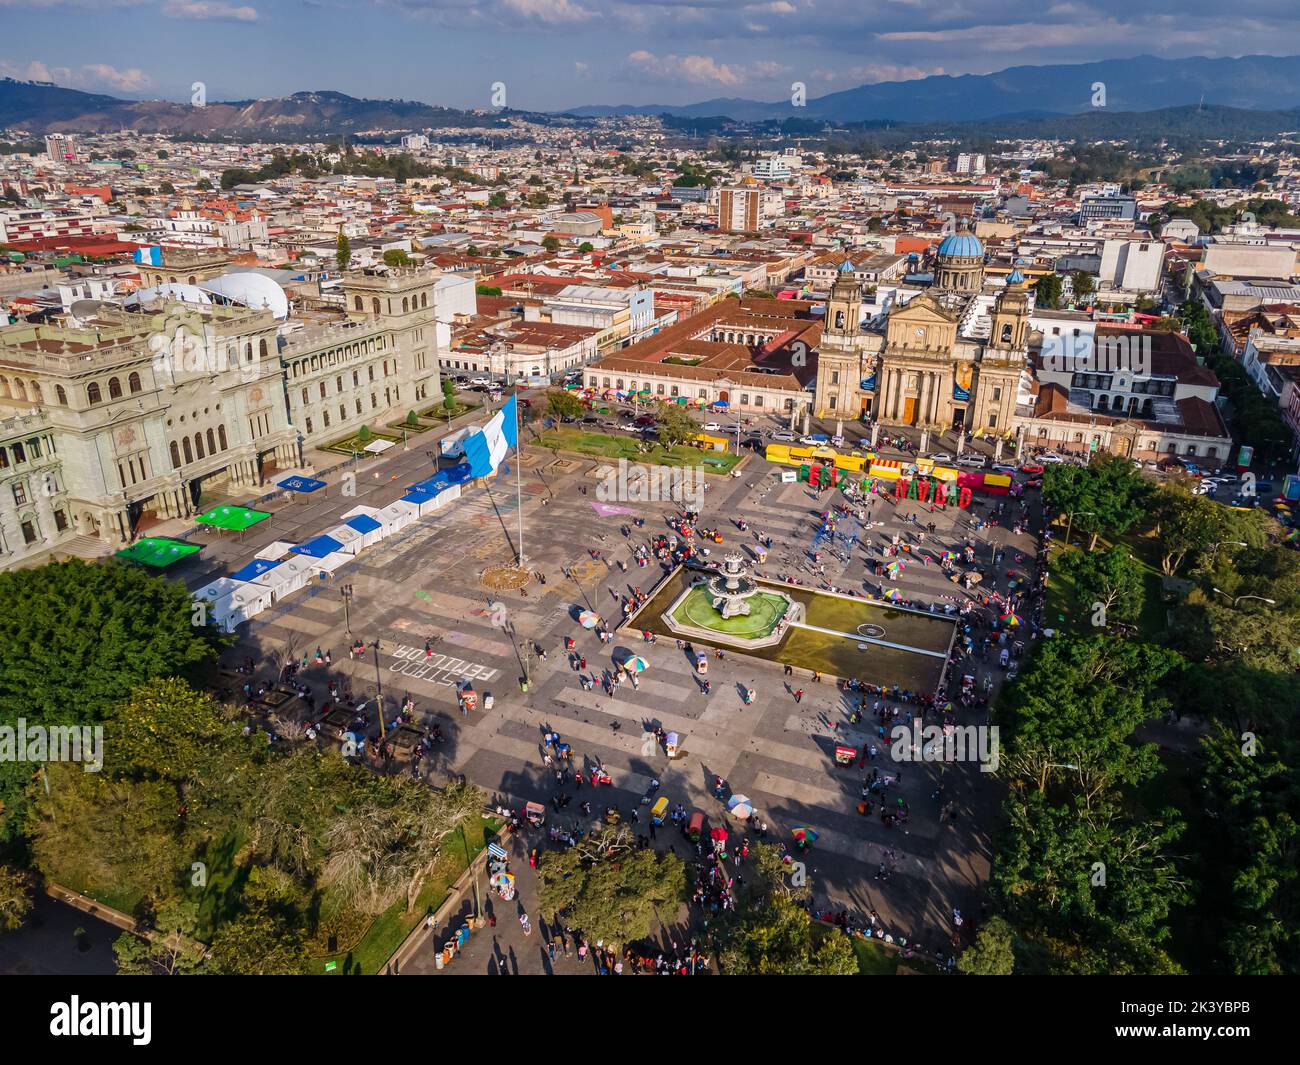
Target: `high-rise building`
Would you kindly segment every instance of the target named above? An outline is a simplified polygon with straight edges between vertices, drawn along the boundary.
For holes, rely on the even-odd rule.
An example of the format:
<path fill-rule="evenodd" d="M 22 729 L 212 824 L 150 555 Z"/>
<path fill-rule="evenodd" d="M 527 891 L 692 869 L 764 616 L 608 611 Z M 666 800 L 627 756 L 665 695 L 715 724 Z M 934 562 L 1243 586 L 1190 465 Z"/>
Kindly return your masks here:
<path fill-rule="evenodd" d="M 45 136 L 46 155 L 51 162 L 68 162 L 75 163 L 80 162 L 75 136 L 66 134 L 53 134 Z"/>
<path fill-rule="evenodd" d="M 719 191 L 718 206 L 718 228 L 724 231 L 743 232 L 757 232 L 759 228 L 759 220 L 761 209 L 762 189 L 755 184 L 730 188 L 724 188 Z"/>
<path fill-rule="evenodd" d="M 985 173 L 986 162 L 985 155 L 981 153 L 962 153 L 957 156 L 955 168 L 957 174 L 973 174 L 978 175 Z"/>

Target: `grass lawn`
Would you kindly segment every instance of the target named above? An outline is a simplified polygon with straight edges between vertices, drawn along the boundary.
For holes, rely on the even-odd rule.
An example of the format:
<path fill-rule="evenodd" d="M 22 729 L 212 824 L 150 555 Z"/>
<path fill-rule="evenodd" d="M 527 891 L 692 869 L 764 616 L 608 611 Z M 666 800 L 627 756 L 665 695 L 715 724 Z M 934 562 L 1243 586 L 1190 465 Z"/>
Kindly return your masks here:
<path fill-rule="evenodd" d="M 742 460 L 743 456 L 702 450 L 698 448 L 682 445 L 669 449 L 656 445 L 649 451 L 640 451 L 641 439 L 631 434 L 613 435 L 560 427 L 547 430 L 537 436 L 539 446 L 591 456 L 676 467 L 701 466 L 707 473 L 728 474 Z"/>
<path fill-rule="evenodd" d="M 419 412 L 421 417 L 432 421 L 439 422 L 445 425 L 448 419 L 448 410 L 441 403 Z M 450 413 L 451 418 L 455 418 L 474 410 L 479 409 L 479 405 L 458 401 L 456 406 Z"/>
<path fill-rule="evenodd" d="M 704 586 L 696 586 L 673 614 L 674 619 L 680 623 L 713 630 L 741 638 L 761 638 L 771 633 L 787 607 L 787 602 L 779 596 L 769 593 L 760 592 L 749 598 L 750 613 L 724 619 L 712 605 L 712 596 Z"/>
<path fill-rule="evenodd" d="M 322 449 L 350 456 L 355 453 L 364 454 L 366 445 L 377 440 L 386 440 L 395 444 L 403 441 L 400 434 L 396 435 L 386 432 L 372 431 L 368 439 L 364 441 L 360 439 L 359 433 L 335 440 L 325 445 Z"/>
<path fill-rule="evenodd" d="M 425 883 L 413 908 L 408 914 L 404 899 L 399 900 L 376 918 L 354 946 L 350 949 L 311 959 L 311 971 L 325 974 L 327 963 L 334 962 L 336 967 L 329 975 L 357 974 L 374 975 L 382 971 L 384 965 L 413 929 L 446 900 L 452 886 L 468 866 L 466 859 L 466 835 L 470 860 L 483 850 L 499 829 L 500 821 L 483 820 L 453 834 L 444 842 L 441 859 L 435 872 Z"/>
<path fill-rule="evenodd" d="M 895 975 L 899 964 L 899 953 L 895 950 L 888 950 L 878 941 L 857 936 L 853 936 L 851 940 L 858 963 L 859 975 Z"/>

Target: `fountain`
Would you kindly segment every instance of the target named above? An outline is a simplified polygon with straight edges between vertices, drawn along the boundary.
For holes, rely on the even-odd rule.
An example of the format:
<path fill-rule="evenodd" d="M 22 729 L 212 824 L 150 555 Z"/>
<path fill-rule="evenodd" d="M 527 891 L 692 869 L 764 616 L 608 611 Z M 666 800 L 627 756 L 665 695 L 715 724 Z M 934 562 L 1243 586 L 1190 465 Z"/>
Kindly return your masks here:
<path fill-rule="evenodd" d="M 724 619 L 751 614 L 750 599 L 760 591 L 757 582 L 745 573 L 745 559 L 735 552 L 725 555 L 720 573 L 707 579 L 707 588 L 712 597 L 712 605 Z"/>
<path fill-rule="evenodd" d="M 664 623 L 679 636 L 724 643 L 737 647 L 764 647 L 781 643 L 791 622 L 802 620 L 804 608 L 781 589 L 763 585 L 748 572 L 749 561 L 741 554 L 732 552 L 726 555 L 718 572 L 694 577 L 663 615 Z"/>

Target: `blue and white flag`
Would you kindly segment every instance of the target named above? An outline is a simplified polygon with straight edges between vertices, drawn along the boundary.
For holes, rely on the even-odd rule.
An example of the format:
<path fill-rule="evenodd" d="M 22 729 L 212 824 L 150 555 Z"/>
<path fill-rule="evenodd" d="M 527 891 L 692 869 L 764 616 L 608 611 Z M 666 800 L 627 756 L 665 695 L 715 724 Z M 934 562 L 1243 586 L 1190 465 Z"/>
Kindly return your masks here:
<path fill-rule="evenodd" d="M 142 264 L 156 266 L 162 266 L 162 250 L 160 246 L 149 246 L 147 247 L 140 247 L 135 250 L 133 254 L 133 261 Z"/>
<path fill-rule="evenodd" d="M 518 441 L 517 422 L 517 401 L 513 395 L 487 423 L 482 430 L 465 438 L 463 447 L 472 475 L 477 478 L 487 476 L 497 469 L 511 447 L 516 446 Z"/>

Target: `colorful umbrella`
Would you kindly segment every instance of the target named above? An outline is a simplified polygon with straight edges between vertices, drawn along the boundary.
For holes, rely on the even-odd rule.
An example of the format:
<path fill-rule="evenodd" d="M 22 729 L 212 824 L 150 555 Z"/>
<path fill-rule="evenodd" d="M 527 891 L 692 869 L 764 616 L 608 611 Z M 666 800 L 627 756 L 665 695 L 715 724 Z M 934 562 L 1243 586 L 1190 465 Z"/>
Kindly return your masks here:
<path fill-rule="evenodd" d="M 811 843 L 816 841 L 818 837 L 817 832 L 805 826 L 800 826 L 793 829 L 792 835 L 795 840 L 806 843 Z"/>
<path fill-rule="evenodd" d="M 647 660 L 640 656 L 633 656 L 624 663 L 623 668 L 630 673 L 636 674 L 641 673 L 650 667 Z"/>
<path fill-rule="evenodd" d="M 889 601 L 894 602 L 901 600 L 903 597 L 901 593 L 898 589 L 890 589 L 884 594 L 884 598 Z"/>
<path fill-rule="evenodd" d="M 886 568 L 886 573 L 892 578 L 897 578 L 904 568 L 902 562 L 895 561 L 888 564 Z"/>
<path fill-rule="evenodd" d="M 600 616 L 593 611 L 585 610 L 579 614 L 578 619 L 583 628 L 590 629 L 594 628 L 600 623 Z"/>
<path fill-rule="evenodd" d="M 1022 624 L 1022 619 L 1013 612 L 1008 612 L 1000 615 L 1000 620 L 1005 624 L 1011 627 L 1015 627 Z"/>
<path fill-rule="evenodd" d="M 941 562 L 945 562 L 952 561 L 955 557 L 952 551 L 945 550 L 940 553 L 939 558 Z"/>
<path fill-rule="evenodd" d="M 733 794 L 728 801 L 728 809 L 731 814 L 739 819 L 744 820 L 749 818 L 753 812 L 753 806 L 751 801 L 747 796 Z"/>

